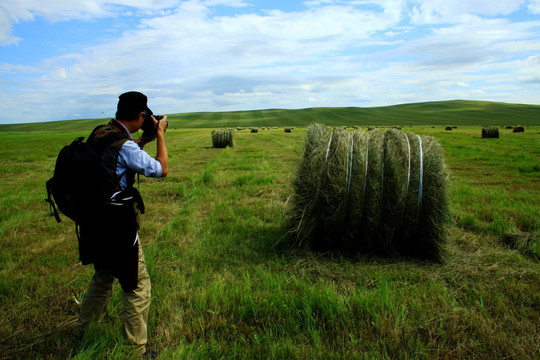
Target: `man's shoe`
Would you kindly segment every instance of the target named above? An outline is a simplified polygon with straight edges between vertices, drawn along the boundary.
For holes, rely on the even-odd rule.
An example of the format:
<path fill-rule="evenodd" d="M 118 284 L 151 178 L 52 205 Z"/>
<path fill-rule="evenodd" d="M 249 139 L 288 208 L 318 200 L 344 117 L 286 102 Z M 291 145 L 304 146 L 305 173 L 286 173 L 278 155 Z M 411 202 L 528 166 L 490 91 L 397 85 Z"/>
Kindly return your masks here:
<path fill-rule="evenodd" d="M 142 356 L 143 359 L 156 359 L 158 357 L 158 353 L 153 351 L 147 350 Z"/>

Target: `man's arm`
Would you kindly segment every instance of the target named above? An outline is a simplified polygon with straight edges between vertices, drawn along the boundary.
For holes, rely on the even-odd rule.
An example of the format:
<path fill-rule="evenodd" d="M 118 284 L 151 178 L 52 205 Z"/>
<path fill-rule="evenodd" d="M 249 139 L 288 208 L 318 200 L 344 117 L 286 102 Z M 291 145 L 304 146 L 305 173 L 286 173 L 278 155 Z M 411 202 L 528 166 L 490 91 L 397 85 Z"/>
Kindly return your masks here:
<path fill-rule="evenodd" d="M 163 116 L 163 117 L 158 123 L 156 142 L 156 147 L 157 147 L 155 159 L 160 162 L 162 169 L 162 177 L 166 177 L 168 173 L 168 154 L 167 149 L 165 144 L 164 133 L 167 126 L 167 116 Z"/>

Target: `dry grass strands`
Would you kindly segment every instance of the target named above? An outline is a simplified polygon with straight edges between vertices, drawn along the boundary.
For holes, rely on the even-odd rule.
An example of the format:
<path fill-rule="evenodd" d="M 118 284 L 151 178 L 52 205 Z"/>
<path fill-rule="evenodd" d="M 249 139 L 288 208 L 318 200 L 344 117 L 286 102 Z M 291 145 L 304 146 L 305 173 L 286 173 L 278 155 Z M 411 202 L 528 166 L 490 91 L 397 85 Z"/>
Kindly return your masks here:
<path fill-rule="evenodd" d="M 226 146 L 233 147 L 234 147 L 235 139 L 235 134 L 233 129 L 220 129 L 218 130 L 213 130 L 212 133 L 212 139 L 213 147 L 216 148 L 225 148 Z"/>
<path fill-rule="evenodd" d="M 482 138 L 499 138 L 499 131 L 498 127 L 494 126 L 488 126 L 483 128 L 482 129 Z"/>
<path fill-rule="evenodd" d="M 514 127 L 513 130 L 514 133 L 523 132 L 524 132 L 524 127 L 522 125 L 518 125 Z"/>
<path fill-rule="evenodd" d="M 538 257 L 533 250 L 534 245 L 536 241 L 536 233 L 514 233 L 512 234 L 506 234 L 501 237 L 501 241 L 512 249 L 517 251 L 525 255 L 530 256 L 534 258 L 538 258 Z"/>
<path fill-rule="evenodd" d="M 293 184 L 295 190 L 291 200 L 290 216 L 291 226 L 291 242 L 297 246 L 309 246 L 318 250 L 335 250 L 351 253 L 399 254 L 423 258 L 440 259 L 449 215 L 447 193 L 448 177 L 440 145 L 434 138 L 407 133 L 394 128 L 383 132 L 377 129 L 366 131 L 357 130 L 350 132 L 339 128 L 333 129 L 318 124 L 308 127 L 302 161 Z"/>

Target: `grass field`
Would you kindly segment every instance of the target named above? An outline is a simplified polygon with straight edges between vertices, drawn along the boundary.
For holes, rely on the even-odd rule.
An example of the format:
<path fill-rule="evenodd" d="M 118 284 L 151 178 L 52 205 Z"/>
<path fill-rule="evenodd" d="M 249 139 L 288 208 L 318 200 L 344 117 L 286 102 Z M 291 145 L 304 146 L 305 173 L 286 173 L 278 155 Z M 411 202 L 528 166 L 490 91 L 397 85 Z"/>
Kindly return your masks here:
<path fill-rule="evenodd" d="M 346 108 L 314 108 L 294 110 L 276 109 L 228 112 L 207 112 L 176 114 L 169 114 L 169 129 L 204 128 L 237 127 L 264 127 L 277 126 L 281 127 L 304 126 L 313 122 L 318 122 L 330 126 L 380 126 L 411 125 L 462 126 L 466 125 L 481 126 L 514 126 L 518 125 L 529 126 L 540 126 L 540 105 L 530 105 L 475 101 L 454 100 L 448 101 L 408 104 L 369 108 L 350 107 Z M 23 131 L 68 131 L 72 129 L 93 128 L 108 119 L 86 119 L 74 121 L 58 121 L 36 124 L 35 123 L 0 125 L 0 132 Z"/>
<path fill-rule="evenodd" d="M 450 198 L 453 221 L 443 263 L 422 262 L 403 258 L 343 257 L 339 255 L 299 251 L 274 246 L 287 233 L 286 212 L 292 189 L 291 181 L 302 153 L 305 129 L 297 129 L 285 134 L 282 128 L 253 134 L 246 130 L 236 132 L 236 148 L 212 149 L 211 126 L 303 126 L 313 118 L 330 125 L 355 124 L 347 118 L 347 109 L 298 112 L 298 119 L 267 120 L 272 111 L 260 112 L 266 118 L 258 123 L 230 118 L 230 113 L 211 114 L 172 117 L 166 135 L 170 158 L 169 177 L 162 179 L 140 179 L 140 190 L 148 206 L 140 234 L 152 283 L 152 299 L 149 328 L 150 348 L 159 352 L 161 359 L 537 359 L 540 355 L 540 275 L 538 235 L 540 227 L 540 126 L 539 117 L 521 118 L 526 133 L 514 133 L 501 127 L 499 139 L 481 139 L 481 125 L 489 125 L 490 113 L 440 122 L 413 123 L 419 114 L 399 123 L 415 133 L 433 135 L 441 142 L 451 174 Z M 103 324 L 92 326 L 82 341 L 73 336 L 74 327 L 93 269 L 79 265 L 74 224 L 66 218 L 57 225 L 45 202 L 45 181 L 51 176 L 58 151 L 65 144 L 91 130 L 93 123 L 66 122 L 61 133 L 49 123 L 38 131 L 1 132 L 0 229 L 0 359 L 131 359 L 130 349 L 121 342 L 122 305 L 121 290 L 118 285 Z M 498 124 L 517 124 L 514 117 L 493 120 Z M 448 123 L 459 128 L 446 132 L 442 126 Z M 395 125 L 398 120 L 389 116 L 388 124 Z M 153 143 L 147 150 L 154 155 Z"/>

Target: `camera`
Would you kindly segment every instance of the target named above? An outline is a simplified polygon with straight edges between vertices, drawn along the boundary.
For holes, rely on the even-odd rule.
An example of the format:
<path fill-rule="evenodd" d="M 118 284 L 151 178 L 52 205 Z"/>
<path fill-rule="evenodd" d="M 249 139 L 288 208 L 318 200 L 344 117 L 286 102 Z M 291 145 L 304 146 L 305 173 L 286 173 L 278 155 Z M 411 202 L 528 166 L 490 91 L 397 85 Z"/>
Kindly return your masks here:
<path fill-rule="evenodd" d="M 159 121 L 164 117 L 161 115 L 154 115 L 155 118 L 158 122 L 158 124 L 154 124 L 154 122 L 151 117 L 153 114 L 151 110 L 149 110 L 144 112 L 144 120 L 141 129 L 144 135 L 145 133 L 150 136 L 153 136 L 157 130 L 157 125 L 158 127 Z M 167 125 L 168 127 L 168 123 L 167 121 Z"/>

